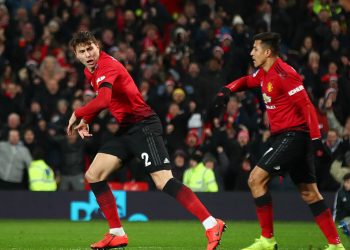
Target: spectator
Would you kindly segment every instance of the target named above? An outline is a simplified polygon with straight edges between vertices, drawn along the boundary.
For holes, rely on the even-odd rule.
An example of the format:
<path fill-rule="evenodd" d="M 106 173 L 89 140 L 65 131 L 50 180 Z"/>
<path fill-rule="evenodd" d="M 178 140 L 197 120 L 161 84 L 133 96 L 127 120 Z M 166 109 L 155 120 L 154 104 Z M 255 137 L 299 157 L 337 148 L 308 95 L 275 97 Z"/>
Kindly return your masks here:
<path fill-rule="evenodd" d="M 190 98 L 196 102 L 200 110 L 203 110 L 207 107 L 205 106 L 207 102 L 203 97 L 205 95 L 206 91 L 204 87 L 203 87 L 206 82 L 205 76 L 202 75 L 201 69 L 198 63 L 194 62 L 191 62 L 188 67 L 187 72 L 185 72 L 183 77 L 182 78 L 185 83 L 187 83 L 187 87 L 185 84 L 185 89 L 187 93 L 189 93 Z M 189 86 L 193 87 L 193 92 L 191 95 L 189 90 Z"/>
<path fill-rule="evenodd" d="M 323 143 L 325 148 L 317 151 L 316 156 L 315 162 L 316 168 L 317 183 L 320 190 L 329 191 L 336 191 L 339 187 L 339 185 L 334 179 L 330 173 L 331 165 L 334 160 L 340 156 L 344 155 L 344 146 L 342 141 L 339 137 L 337 132 L 334 130 L 329 130 L 326 139 Z"/>
<path fill-rule="evenodd" d="M 324 96 L 324 92 L 322 92 L 321 84 L 321 78 L 324 73 L 324 69 L 320 63 L 320 57 L 319 53 L 315 51 L 311 51 L 308 56 L 308 60 L 306 66 L 305 64 L 301 70 L 301 74 L 303 78 L 305 87 L 308 93 L 311 97 L 311 99 L 316 99 Z"/>
<path fill-rule="evenodd" d="M 187 134 L 185 141 L 185 151 L 188 156 L 192 155 L 198 152 L 200 152 L 200 138 L 197 132 L 193 130 L 190 130 Z"/>
<path fill-rule="evenodd" d="M 248 178 L 250 173 L 252 169 L 255 165 L 255 161 L 253 159 L 249 133 L 249 131 L 245 130 L 240 130 L 237 136 L 237 142 L 235 151 L 236 155 L 235 164 L 236 177 L 236 181 L 235 190 L 249 190 L 248 183 Z"/>
<path fill-rule="evenodd" d="M 27 147 L 31 154 L 32 156 L 33 154 L 33 150 L 38 147 L 38 145 L 35 134 L 33 130 L 34 129 L 28 128 L 24 130 L 23 137 L 23 143 L 25 147 Z"/>
<path fill-rule="evenodd" d="M 183 181 L 184 185 L 188 186 L 192 191 L 197 192 L 218 192 L 218 185 L 216 181 L 214 172 L 212 169 L 206 168 L 202 161 L 202 156 L 197 153 L 190 156 L 189 165 L 189 169 L 186 170 L 184 174 Z"/>
<path fill-rule="evenodd" d="M 7 119 L 7 124 L 2 127 L 0 131 L 0 140 L 4 140 L 9 137 L 8 136 L 9 131 L 13 129 L 18 130 L 20 130 L 21 126 L 20 121 L 20 116 L 16 113 L 10 113 Z"/>
<path fill-rule="evenodd" d="M 336 195 L 334 207 L 334 216 L 336 221 L 340 221 L 346 218 L 346 217 L 350 217 L 350 173 L 347 174 L 343 176 L 343 184 L 342 186 L 338 191 Z"/>
<path fill-rule="evenodd" d="M 4 142 L 0 142 L 0 190 L 9 189 L 28 189 L 26 177 L 27 175 L 27 170 L 32 160 L 32 158 L 28 149 L 20 143 L 20 136 L 19 131 L 15 129 L 10 129 L 8 136 L 8 141 Z"/>
<path fill-rule="evenodd" d="M 323 63 L 327 64 L 333 61 L 333 62 L 337 62 L 335 63 L 340 64 L 341 52 L 340 42 L 337 37 L 332 37 L 328 45 L 322 54 L 322 57 Z"/>
<path fill-rule="evenodd" d="M 34 28 L 32 23 L 30 22 L 26 22 L 21 25 L 20 25 L 15 28 L 19 28 L 21 30 L 21 34 L 14 39 L 14 43 L 11 47 L 6 47 L 12 51 L 8 53 L 12 53 L 11 57 L 9 59 L 14 68 L 14 69 L 18 70 L 24 66 L 26 62 L 30 57 L 33 50 L 35 46 L 36 40 L 36 36 Z M 13 41 L 13 40 L 10 40 L 10 42 Z"/>
<path fill-rule="evenodd" d="M 303 42 L 299 49 L 299 61 L 301 65 L 306 65 L 308 60 L 308 58 L 311 52 L 314 51 L 315 51 L 313 38 L 309 35 L 308 35 L 304 37 Z"/>
<path fill-rule="evenodd" d="M 338 69 L 338 67 L 336 63 L 332 61 L 328 63 L 328 70 L 326 74 L 322 76 L 321 81 L 323 84 L 323 91 L 329 87 L 337 88 L 338 84 L 337 84 L 339 76 L 337 73 Z"/>
<path fill-rule="evenodd" d="M 53 79 L 59 81 L 64 78 L 65 74 L 65 73 L 63 69 L 60 65 L 56 58 L 52 56 L 46 56 L 41 64 L 39 71 L 41 77 L 45 84 L 50 80 Z"/>
<path fill-rule="evenodd" d="M 336 130 L 341 134 L 343 130 L 342 122 L 345 120 L 344 115 L 344 113 L 341 106 L 340 106 L 337 89 L 333 88 L 328 88 L 325 93 L 324 110 L 325 110 L 328 122 L 329 128 L 333 130 Z"/>
<path fill-rule="evenodd" d="M 212 170 L 214 173 L 216 182 L 217 182 L 218 187 L 218 191 L 223 191 L 224 189 L 224 184 L 220 169 L 221 168 L 216 158 L 210 153 L 206 153 L 203 158 L 203 163 L 206 168 Z"/>
<path fill-rule="evenodd" d="M 53 113 L 51 117 L 51 124 L 54 129 L 60 134 L 64 134 L 65 132 L 65 126 L 67 123 L 69 119 L 68 108 L 68 102 L 64 99 L 60 99 L 59 101 L 58 99 L 57 105 L 56 112 Z"/>
<path fill-rule="evenodd" d="M 185 91 L 181 88 L 175 88 L 172 94 L 172 98 L 173 102 L 179 105 L 181 111 L 185 111 L 186 103 L 186 95 Z"/>
<path fill-rule="evenodd" d="M 17 84 L 13 82 L 8 82 L 10 83 L 5 84 L 5 89 L 3 94 L 5 98 L 4 109 L 5 111 L 13 113 L 22 113 L 25 109 L 25 100 L 23 94 L 21 93 L 22 91 L 21 87 Z"/>
<path fill-rule="evenodd" d="M 349 151 L 345 153 L 344 158 L 345 165 L 343 167 L 342 164 L 343 162 L 341 158 L 338 158 L 334 161 L 333 162 L 331 166 L 330 172 L 332 176 L 338 183 L 343 184 L 344 176 L 350 173 L 350 151 Z"/>
<path fill-rule="evenodd" d="M 179 138 L 184 138 L 187 132 L 187 122 L 189 118 L 188 114 L 181 111 L 178 104 L 176 103 L 171 103 L 169 106 L 168 111 L 165 122 L 166 122 L 165 133 L 165 137 L 167 142 L 167 146 L 170 154 L 172 154 L 177 149 L 186 147 L 185 146 L 185 140 L 179 140 Z"/>
<path fill-rule="evenodd" d="M 214 97 L 214 93 L 216 93 L 224 84 L 226 80 L 227 74 L 222 68 L 221 62 L 218 59 L 214 58 L 210 58 L 208 62 L 208 67 L 206 72 L 204 72 L 205 81 L 204 81 L 202 86 L 200 87 L 203 88 L 202 94 L 203 102 L 203 104 L 202 102 L 203 107 L 208 107 L 210 103 L 210 102 Z"/>
<path fill-rule="evenodd" d="M 85 168 L 84 161 L 84 153 L 86 141 L 79 140 L 78 135 L 74 134 L 70 136 L 57 136 L 52 138 L 58 144 L 63 159 L 61 165 L 58 170 L 60 183 L 59 190 L 65 191 L 74 190 L 84 190 L 84 172 Z"/>
<path fill-rule="evenodd" d="M 188 167 L 187 163 L 186 154 L 183 150 L 179 149 L 180 150 L 176 150 L 173 155 L 173 161 L 172 159 L 173 165 L 172 172 L 174 177 L 177 179 L 182 181 L 183 180 L 183 176 L 185 171 Z"/>
<path fill-rule="evenodd" d="M 42 110 L 41 104 L 38 101 L 34 100 L 30 103 L 30 107 L 28 111 L 27 109 L 24 120 L 24 124 L 29 127 L 29 126 L 32 127 L 36 126 L 39 121 L 39 120 L 43 119 L 46 120 L 46 118 L 43 111 Z"/>
<path fill-rule="evenodd" d="M 227 127 L 232 127 L 236 130 L 239 130 L 242 126 L 242 125 L 250 130 L 251 130 L 255 127 L 254 126 L 245 108 L 241 103 L 237 96 L 232 96 L 227 104 L 227 107 L 225 112 L 223 116 L 223 120 Z"/>
<path fill-rule="evenodd" d="M 57 186 L 53 170 L 48 166 L 44 160 L 44 150 L 40 148 L 35 148 L 33 152 L 33 160 L 30 165 L 29 168 L 29 174 L 28 172 L 29 178 L 29 190 L 32 191 L 56 191 L 57 187 Z"/>

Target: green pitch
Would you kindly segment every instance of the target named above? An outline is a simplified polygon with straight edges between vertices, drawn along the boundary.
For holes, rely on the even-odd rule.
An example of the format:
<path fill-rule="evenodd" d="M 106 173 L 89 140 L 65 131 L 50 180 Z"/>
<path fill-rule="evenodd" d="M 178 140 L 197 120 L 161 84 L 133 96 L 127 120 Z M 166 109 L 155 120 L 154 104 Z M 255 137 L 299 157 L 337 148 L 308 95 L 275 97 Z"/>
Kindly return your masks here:
<path fill-rule="evenodd" d="M 107 231 L 107 224 L 101 220 L 94 220 L 90 222 L 73 222 L 61 220 L 0 220 L 0 249 L 12 250 L 27 249 L 37 250 L 44 249 L 69 249 L 73 250 L 84 249 L 89 249 L 90 243 L 100 239 Z M 195 249 L 202 250 L 206 249 L 206 239 L 204 235 L 204 230 L 200 224 L 195 221 L 156 221 L 147 223 L 131 222 L 124 222 L 124 227 L 129 237 L 129 245 L 126 250 L 138 249 L 153 250 L 180 250 Z M 323 249 L 326 242 L 319 230 L 313 223 L 295 222 L 277 222 L 275 225 L 275 232 L 280 250 L 310 250 Z M 220 249 L 235 250 L 248 245 L 259 235 L 259 228 L 256 222 L 227 221 L 229 228 L 224 234 Z M 350 249 L 350 241 L 340 233 L 346 249 Z"/>

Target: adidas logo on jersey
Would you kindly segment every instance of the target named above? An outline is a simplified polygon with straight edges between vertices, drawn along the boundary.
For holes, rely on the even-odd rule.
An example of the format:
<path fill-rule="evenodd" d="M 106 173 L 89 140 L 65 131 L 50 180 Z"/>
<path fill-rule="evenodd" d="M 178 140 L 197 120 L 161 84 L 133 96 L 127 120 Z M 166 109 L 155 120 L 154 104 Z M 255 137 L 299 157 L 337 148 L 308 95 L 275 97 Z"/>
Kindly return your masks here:
<path fill-rule="evenodd" d="M 280 166 L 277 166 L 273 167 L 274 170 L 279 171 L 281 169 Z"/>
<path fill-rule="evenodd" d="M 169 159 L 167 158 L 166 157 L 163 163 L 166 164 L 170 163 Z"/>

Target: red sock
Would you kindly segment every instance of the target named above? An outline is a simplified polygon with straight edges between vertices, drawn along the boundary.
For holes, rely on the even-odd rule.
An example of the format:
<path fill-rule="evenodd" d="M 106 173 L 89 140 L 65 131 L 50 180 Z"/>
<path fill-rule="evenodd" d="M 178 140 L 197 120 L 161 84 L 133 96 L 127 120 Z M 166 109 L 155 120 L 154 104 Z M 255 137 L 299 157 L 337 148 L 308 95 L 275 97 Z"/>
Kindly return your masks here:
<path fill-rule="evenodd" d="M 193 192 L 193 191 L 184 185 L 182 185 L 180 189 L 178 191 L 176 195 L 176 198 L 179 203 L 190 212 L 195 216 L 202 222 L 210 216 L 210 214 L 206 208 L 201 202 L 198 198 Z"/>
<path fill-rule="evenodd" d="M 273 210 L 272 203 L 271 203 L 261 206 L 257 206 L 256 209 L 257 216 L 261 227 L 262 231 L 261 235 L 266 238 L 272 238 L 274 234 L 273 231 Z"/>
<path fill-rule="evenodd" d="M 118 213 L 117 208 L 116 201 L 111 190 L 108 185 L 106 181 L 103 181 L 95 183 L 90 183 L 91 188 L 102 211 L 108 222 L 110 228 L 117 228 L 121 227 L 121 222 Z"/>
<path fill-rule="evenodd" d="M 337 244 L 341 243 L 339 236 L 331 215 L 330 209 L 327 208 L 327 209 L 322 212 L 316 216 L 315 215 L 315 220 L 321 230 L 327 239 L 329 244 Z"/>

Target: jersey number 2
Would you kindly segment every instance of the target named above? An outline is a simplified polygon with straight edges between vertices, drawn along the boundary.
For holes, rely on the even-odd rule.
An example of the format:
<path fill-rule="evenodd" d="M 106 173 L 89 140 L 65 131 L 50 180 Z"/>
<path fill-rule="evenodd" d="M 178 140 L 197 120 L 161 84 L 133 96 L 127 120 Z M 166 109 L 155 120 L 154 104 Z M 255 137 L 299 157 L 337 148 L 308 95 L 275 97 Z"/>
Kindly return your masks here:
<path fill-rule="evenodd" d="M 146 167 L 152 164 L 151 163 L 149 160 L 149 155 L 148 154 L 144 152 L 144 153 L 141 154 L 141 158 L 145 161 L 145 165 Z"/>

